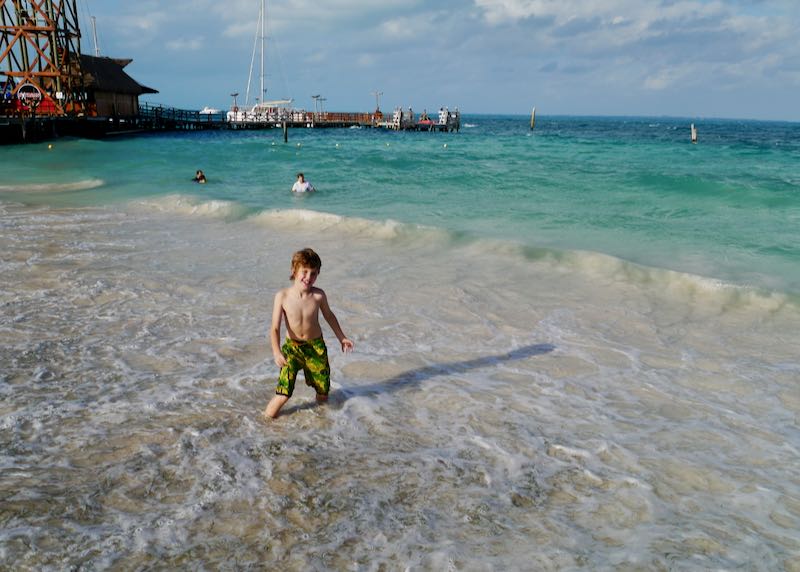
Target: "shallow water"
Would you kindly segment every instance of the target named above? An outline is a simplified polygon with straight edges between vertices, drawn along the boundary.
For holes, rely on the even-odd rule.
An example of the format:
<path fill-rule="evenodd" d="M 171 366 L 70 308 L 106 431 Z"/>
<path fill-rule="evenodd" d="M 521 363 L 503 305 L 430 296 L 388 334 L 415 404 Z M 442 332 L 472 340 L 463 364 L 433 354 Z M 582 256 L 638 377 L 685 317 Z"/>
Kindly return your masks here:
<path fill-rule="evenodd" d="M 800 515 L 798 456 L 800 290 L 798 124 L 697 120 L 701 144 L 688 146 L 688 121 L 657 118 L 543 118 L 531 134 L 524 118 L 475 116 L 456 134 L 386 133 L 368 130 L 294 130 L 285 146 L 276 132 L 168 134 L 107 141 L 61 140 L 45 145 L 0 148 L 0 502 L 0 568 L 20 569 L 551 570 L 798 570 Z M 320 407 L 302 381 L 279 420 L 261 418 L 278 376 L 266 338 L 274 292 L 288 282 L 290 254 L 306 245 L 315 248 L 324 260 L 319 282 L 357 351 L 344 356 L 326 326 L 333 373 L 331 402 Z M 299 198 L 288 192 L 297 170 L 304 170 L 320 192 Z M 207 186 L 189 182 L 198 167 L 210 175 Z"/>
<path fill-rule="evenodd" d="M 320 214 L 307 210 L 264 211 L 242 218 L 235 204 L 172 195 L 97 207 L 4 203 L 0 220 L 1 274 L 0 379 L 0 563 L 33 569 L 276 568 L 291 570 L 713 569 L 794 570 L 800 554 L 800 484 L 797 473 L 800 364 L 797 359 L 798 304 L 791 295 L 753 290 L 676 272 L 638 266 L 599 253 L 541 250 L 495 239 L 463 240 L 441 229 Z M 327 328 L 333 375 L 331 402 L 320 408 L 302 383 L 278 421 L 260 418 L 277 377 L 266 339 L 273 292 L 288 283 L 290 253 L 310 244 L 324 260 L 318 285 L 326 290 L 344 330 L 357 343 L 354 354 L 340 354 Z"/>

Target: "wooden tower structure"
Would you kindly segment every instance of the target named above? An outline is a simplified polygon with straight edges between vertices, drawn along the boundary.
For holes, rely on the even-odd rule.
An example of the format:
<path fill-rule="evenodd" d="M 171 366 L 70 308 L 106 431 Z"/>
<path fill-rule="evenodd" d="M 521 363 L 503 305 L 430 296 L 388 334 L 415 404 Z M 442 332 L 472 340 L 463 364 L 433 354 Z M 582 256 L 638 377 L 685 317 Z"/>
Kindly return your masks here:
<path fill-rule="evenodd" d="M 80 54 L 80 36 L 76 0 L 0 0 L 0 115 L 24 114 L 28 112 L 41 116 L 59 116 L 83 114 L 86 97 Z"/>

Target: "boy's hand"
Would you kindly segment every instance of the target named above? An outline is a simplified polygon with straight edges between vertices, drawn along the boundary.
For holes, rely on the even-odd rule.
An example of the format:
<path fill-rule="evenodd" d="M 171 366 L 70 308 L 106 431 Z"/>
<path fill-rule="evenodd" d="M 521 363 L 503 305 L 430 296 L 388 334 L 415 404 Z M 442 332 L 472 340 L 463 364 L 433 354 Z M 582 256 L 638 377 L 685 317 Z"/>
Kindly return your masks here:
<path fill-rule="evenodd" d="M 340 340 L 342 349 L 342 351 L 346 353 L 353 350 L 354 348 L 354 344 L 352 341 L 345 337 Z"/>
<path fill-rule="evenodd" d="M 274 361 L 279 368 L 283 368 L 287 365 L 287 361 L 285 357 L 282 353 L 277 353 L 275 354 L 274 355 Z"/>

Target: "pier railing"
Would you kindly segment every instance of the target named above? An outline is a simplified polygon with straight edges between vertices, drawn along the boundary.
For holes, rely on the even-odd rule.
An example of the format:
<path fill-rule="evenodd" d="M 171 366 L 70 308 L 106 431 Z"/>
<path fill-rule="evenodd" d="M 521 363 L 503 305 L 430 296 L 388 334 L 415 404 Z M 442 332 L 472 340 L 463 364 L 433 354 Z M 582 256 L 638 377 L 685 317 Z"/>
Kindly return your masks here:
<path fill-rule="evenodd" d="M 156 129 L 173 129 L 178 128 L 191 129 L 215 127 L 222 127 L 226 122 L 225 112 L 206 114 L 202 114 L 196 110 L 186 110 L 154 103 L 145 102 L 139 104 L 139 118 L 142 123 Z"/>
<path fill-rule="evenodd" d="M 309 120 L 316 124 L 356 125 L 365 126 L 370 126 L 376 123 L 374 114 L 353 112 L 308 112 Z"/>
<path fill-rule="evenodd" d="M 270 108 L 256 112 L 239 109 L 226 115 L 226 120 L 231 128 L 255 128 L 280 127 L 285 123 L 290 127 L 326 127 L 375 126 L 377 122 L 376 116 L 370 113 L 354 112 L 314 112 L 301 109 L 279 108 Z"/>
<path fill-rule="evenodd" d="M 426 114 L 417 118 L 410 110 L 406 111 L 398 108 L 391 119 L 385 119 L 381 113 L 347 112 L 310 111 L 280 107 L 251 110 L 237 109 L 231 112 L 222 112 L 207 114 L 194 110 L 186 110 L 153 103 L 140 103 L 139 123 L 146 129 L 207 129 L 212 128 L 251 129 L 278 128 L 284 125 L 291 128 L 310 127 L 381 127 L 391 129 L 402 130 L 458 131 L 460 127 L 460 115 L 458 111 L 449 111 L 445 108 L 440 109 L 438 121 L 428 119 Z"/>

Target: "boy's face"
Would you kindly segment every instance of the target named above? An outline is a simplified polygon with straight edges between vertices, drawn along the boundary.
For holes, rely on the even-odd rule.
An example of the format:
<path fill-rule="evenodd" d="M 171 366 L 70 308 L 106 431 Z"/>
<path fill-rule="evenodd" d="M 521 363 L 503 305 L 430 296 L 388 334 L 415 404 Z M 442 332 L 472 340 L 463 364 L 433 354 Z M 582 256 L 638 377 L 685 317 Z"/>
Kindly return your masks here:
<path fill-rule="evenodd" d="M 319 270 L 304 266 L 300 266 L 295 270 L 294 277 L 294 283 L 304 290 L 308 290 L 312 288 L 319 274 Z"/>

